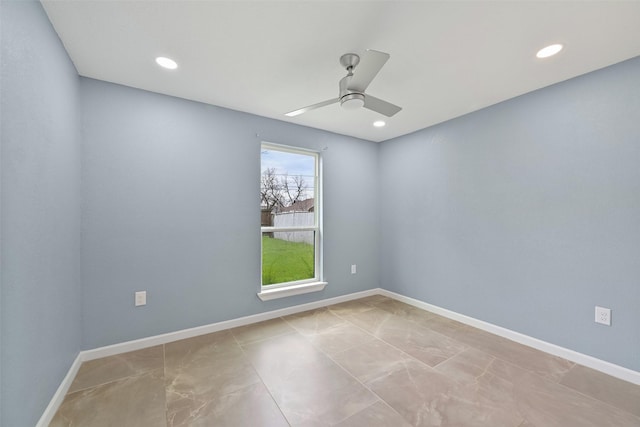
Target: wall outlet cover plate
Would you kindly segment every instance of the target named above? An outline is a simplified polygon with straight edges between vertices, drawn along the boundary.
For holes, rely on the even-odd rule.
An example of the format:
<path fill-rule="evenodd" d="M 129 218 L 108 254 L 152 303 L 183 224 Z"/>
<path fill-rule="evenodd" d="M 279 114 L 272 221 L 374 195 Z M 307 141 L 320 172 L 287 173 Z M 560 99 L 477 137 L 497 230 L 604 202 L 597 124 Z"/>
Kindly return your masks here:
<path fill-rule="evenodd" d="M 595 308 L 595 322 L 601 324 L 603 324 L 609 326 L 611 325 L 611 309 L 597 306 Z"/>

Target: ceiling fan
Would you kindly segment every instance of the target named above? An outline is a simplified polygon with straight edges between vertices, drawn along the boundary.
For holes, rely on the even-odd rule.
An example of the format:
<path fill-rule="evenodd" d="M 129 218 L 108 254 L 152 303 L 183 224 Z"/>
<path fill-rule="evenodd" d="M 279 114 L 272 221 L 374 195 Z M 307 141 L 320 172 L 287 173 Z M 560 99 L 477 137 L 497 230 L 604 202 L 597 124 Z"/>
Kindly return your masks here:
<path fill-rule="evenodd" d="M 345 54 L 340 57 L 340 64 L 346 68 L 347 75 L 340 80 L 339 85 L 339 97 L 318 103 L 286 113 L 287 116 L 292 117 L 299 115 L 312 110 L 340 102 L 341 106 L 349 111 L 363 107 L 389 117 L 394 115 L 399 112 L 402 108 L 388 102 L 365 93 L 366 89 L 390 57 L 389 54 L 373 50 L 367 50 L 361 57 L 354 53 L 349 53 Z"/>

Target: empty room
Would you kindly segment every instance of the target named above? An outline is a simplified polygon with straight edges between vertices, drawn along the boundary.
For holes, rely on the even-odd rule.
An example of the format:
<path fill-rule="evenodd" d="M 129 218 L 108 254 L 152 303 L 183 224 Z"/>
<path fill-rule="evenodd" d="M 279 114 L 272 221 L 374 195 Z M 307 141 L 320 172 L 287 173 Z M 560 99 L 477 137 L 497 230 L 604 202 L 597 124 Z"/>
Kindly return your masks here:
<path fill-rule="evenodd" d="M 319 1 L 0 0 L 0 262 L 0 423 L 2 427 L 203 426 L 245 426 L 640 427 L 640 1 Z"/>

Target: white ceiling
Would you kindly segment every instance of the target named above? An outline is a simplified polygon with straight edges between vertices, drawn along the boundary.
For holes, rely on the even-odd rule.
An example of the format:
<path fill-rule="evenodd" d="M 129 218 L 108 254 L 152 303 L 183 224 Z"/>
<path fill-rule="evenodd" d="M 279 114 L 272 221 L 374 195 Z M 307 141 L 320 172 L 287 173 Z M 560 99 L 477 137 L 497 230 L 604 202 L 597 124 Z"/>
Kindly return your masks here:
<path fill-rule="evenodd" d="M 625 2 L 617 1 L 355 1 L 122 1 L 44 0 L 43 5 L 80 75 L 220 106 L 375 141 L 397 137 L 548 85 L 640 55 L 640 1 Z M 361 53 L 368 48 L 390 53 L 391 57 L 366 92 L 403 107 L 397 115 L 388 119 L 368 110 L 345 111 L 337 104 L 290 118 L 283 113 L 338 96 L 338 81 L 346 74 L 338 59 L 346 52 Z M 556 41 L 566 46 L 559 55 L 542 61 L 534 56 L 537 50 Z M 172 71 L 159 68 L 154 61 L 155 56 L 168 56 L 178 61 L 179 69 Z M 371 123 L 379 118 L 388 121 L 385 128 L 374 128 Z"/>

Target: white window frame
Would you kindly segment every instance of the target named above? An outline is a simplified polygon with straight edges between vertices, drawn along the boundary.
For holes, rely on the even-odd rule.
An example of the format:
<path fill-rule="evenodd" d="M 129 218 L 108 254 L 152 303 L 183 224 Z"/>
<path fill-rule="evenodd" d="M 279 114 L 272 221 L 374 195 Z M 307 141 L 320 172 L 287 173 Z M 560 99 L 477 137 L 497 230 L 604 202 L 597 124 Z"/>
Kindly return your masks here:
<path fill-rule="evenodd" d="M 261 226 L 260 233 L 260 289 L 257 296 L 263 301 L 323 290 L 328 283 L 323 280 L 323 262 L 322 215 L 322 160 L 319 152 L 311 150 L 263 141 L 260 147 L 261 151 L 266 149 L 310 156 L 314 157 L 315 165 L 314 188 L 314 226 L 294 227 L 276 227 L 272 226 L 266 227 Z M 314 231 L 314 278 L 266 285 L 262 285 L 262 237 L 264 232 L 290 232 L 293 231 Z"/>

